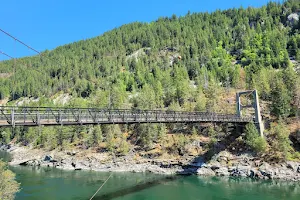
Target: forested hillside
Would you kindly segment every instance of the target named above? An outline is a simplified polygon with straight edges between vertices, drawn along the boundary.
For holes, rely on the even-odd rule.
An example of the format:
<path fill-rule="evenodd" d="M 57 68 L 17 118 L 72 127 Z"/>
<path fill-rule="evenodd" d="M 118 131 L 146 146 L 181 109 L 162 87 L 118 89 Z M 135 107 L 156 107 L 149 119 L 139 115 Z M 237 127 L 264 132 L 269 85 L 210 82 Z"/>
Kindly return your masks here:
<path fill-rule="evenodd" d="M 288 0 L 281 4 L 273 2 L 259 8 L 238 8 L 208 13 L 189 13 L 181 17 L 173 16 L 160 18 L 156 21 L 149 23 L 131 23 L 115 29 L 95 38 L 81 41 L 59 47 L 51 51 L 45 51 L 39 56 L 29 57 L 18 59 L 15 63 L 11 61 L 0 62 L 0 99 L 9 100 L 8 104 L 12 104 L 21 97 L 33 97 L 40 100 L 29 104 L 49 106 L 53 104 L 52 98 L 56 95 L 66 93 L 73 96 L 66 106 L 95 106 L 103 108 L 124 108 L 190 110 L 218 112 L 230 111 L 234 113 L 234 105 L 228 109 L 218 105 L 222 92 L 257 88 L 260 98 L 269 103 L 271 115 L 276 119 L 296 116 L 299 111 L 300 99 L 300 78 L 299 74 L 300 50 L 300 0 Z"/>
<path fill-rule="evenodd" d="M 122 26 L 95 38 L 63 46 L 51 51 L 42 52 L 42 56 L 38 56 L 19 59 L 16 63 L 16 73 L 13 72 L 14 62 L 10 61 L 0 62 L 0 73 L 10 73 L 9 78 L 1 78 L 0 96 L 2 100 L 7 97 L 17 99 L 21 97 L 49 97 L 60 91 L 64 91 L 78 97 L 86 98 L 95 97 L 90 103 L 107 108 L 109 91 L 111 90 L 111 106 L 115 108 L 122 108 L 128 99 L 128 92 L 134 93 L 139 92 L 141 97 L 135 100 L 133 105 L 143 108 L 159 108 L 169 106 L 173 101 L 181 106 L 189 100 L 198 101 L 190 87 L 193 80 L 197 87 L 196 95 L 210 87 L 209 91 L 217 86 L 249 89 L 257 88 L 264 99 L 275 99 L 271 96 L 276 94 L 272 90 L 282 90 L 280 94 L 289 96 L 288 103 L 295 96 L 297 75 L 291 67 L 290 58 L 300 60 L 300 47 L 299 20 L 287 18 L 293 13 L 300 12 L 300 2 L 295 0 L 283 4 L 271 3 L 261 8 L 233 9 L 208 13 L 189 13 L 183 17 L 161 18 L 154 22 L 148 23 L 135 23 Z M 203 103 L 199 102 L 197 109 L 204 109 Z M 279 73 L 273 69 L 280 69 Z M 209 101 L 213 95 L 209 94 Z M 291 113 L 277 113 L 289 115 Z M 209 108 L 213 107 L 210 102 Z"/>

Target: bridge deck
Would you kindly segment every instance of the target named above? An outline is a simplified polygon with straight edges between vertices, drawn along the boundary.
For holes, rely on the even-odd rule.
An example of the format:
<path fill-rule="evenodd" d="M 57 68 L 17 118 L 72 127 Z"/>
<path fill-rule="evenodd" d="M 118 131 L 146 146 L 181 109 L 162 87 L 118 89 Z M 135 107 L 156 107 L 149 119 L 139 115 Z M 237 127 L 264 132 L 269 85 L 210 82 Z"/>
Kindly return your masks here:
<path fill-rule="evenodd" d="M 216 113 L 194 112 L 162 111 L 164 110 L 114 110 L 108 109 L 86 108 L 62 108 L 40 107 L 0 107 L 0 127 L 13 126 L 36 126 L 43 125 L 47 126 L 60 125 L 77 125 L 100 124 L 121 124 L 144 123 L 177 123 L 188 122 L 192 123 L 201 122 L 216 122 L 239 123 L 247 123 L 253 121 L 253 118 L 249 117 L 239 117 L 233 114 L 220 114 Z"/>

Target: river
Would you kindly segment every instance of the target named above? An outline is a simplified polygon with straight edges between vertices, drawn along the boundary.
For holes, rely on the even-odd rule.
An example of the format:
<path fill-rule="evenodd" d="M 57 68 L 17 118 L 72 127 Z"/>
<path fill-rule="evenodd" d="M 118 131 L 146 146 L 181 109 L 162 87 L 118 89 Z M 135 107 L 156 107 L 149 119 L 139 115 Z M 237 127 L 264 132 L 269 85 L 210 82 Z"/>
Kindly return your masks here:
<path fill-rule="evenodd" d="M 168 176 L 145 173 L 113 173 L 111 177 L 97 195 L 94 199 L 109 200 L 156 200 L 160 199 L 185 200 L 241 200 L 254 200 L 258 199 L 271 200 L 300 200 L 300 184 L 298 183 L 279 181 L 258 181 L 249 179 L 233 178 L 211 177 L 185 176 Z M 36 168 L 19 166 L 9 168 L 17 174 L 16 178 L 21 184 L 21 191 L 17 194 L 16 199 L 36 200 L 71 199 L 89 199 L 107 178 L 110 173 L 86 171 L 67 171 L 49 168 Z M 8 155 L 0 151 L 0 157 L 8 159 Z"/>

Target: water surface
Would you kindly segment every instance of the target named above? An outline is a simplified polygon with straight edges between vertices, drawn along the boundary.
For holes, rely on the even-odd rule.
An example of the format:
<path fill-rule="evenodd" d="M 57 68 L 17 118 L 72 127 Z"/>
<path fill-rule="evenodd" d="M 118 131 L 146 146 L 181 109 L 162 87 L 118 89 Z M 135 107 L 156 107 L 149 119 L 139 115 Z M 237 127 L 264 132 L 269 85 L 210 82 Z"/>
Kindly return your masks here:
<path fill-rule="evenodd" d="M 258 199 L 271 200 L 300 200 L 300 183 L 277 181 L 257 181 L 249 179 L 209 177 L 187 176 L 170 176 L 158 175 L 147 173 L 113 173 L 106 185 L 102 188 L 94 199 L 109 200 L 156 200 L 161 199 L 182 200 L 180 199 L 189 200 L 254 200 Z M 106 179 L 110 173 L 86 171 L 67 171 L 50 168 L 45 168 L 21 167 L 10 167 L 17 175 L 17 179 L 21 184 L 22 190 L 17 194 L 16 199 L 36 200 L 40 199 L 47 200 L 60 199 L 64 200 L 71 199 L 89 199 Z"/>

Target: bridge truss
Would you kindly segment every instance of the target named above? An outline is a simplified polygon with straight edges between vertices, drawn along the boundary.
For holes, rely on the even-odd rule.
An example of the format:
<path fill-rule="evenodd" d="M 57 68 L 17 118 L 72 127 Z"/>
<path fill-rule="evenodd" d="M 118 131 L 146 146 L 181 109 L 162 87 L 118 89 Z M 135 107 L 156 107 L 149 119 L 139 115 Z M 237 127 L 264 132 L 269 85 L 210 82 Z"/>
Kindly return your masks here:
<path fill-rule="evenodd" d="M 43 107 L 16 107 L 2 106 L 0 109 L 0 127 L 29 126 L 38 126 L 42 125 L 46 126 L 63 125 L 78 125 L 101 124 L 123 124 L 146 123 L 186 123 L 209 122 L 243 123 L 253 122 L 253 117 L 243 117 L 236 114 L 222 114 L 218 113 L 196 112 L 167 111 L 161 110 L 141 110 L 109 109 L 87 108 L 65 108 Z"/>

